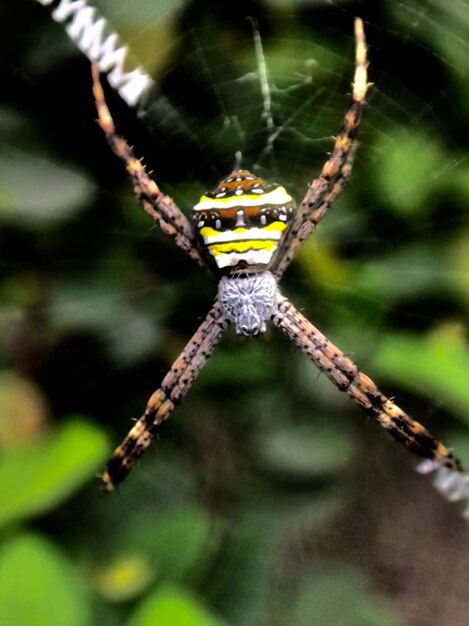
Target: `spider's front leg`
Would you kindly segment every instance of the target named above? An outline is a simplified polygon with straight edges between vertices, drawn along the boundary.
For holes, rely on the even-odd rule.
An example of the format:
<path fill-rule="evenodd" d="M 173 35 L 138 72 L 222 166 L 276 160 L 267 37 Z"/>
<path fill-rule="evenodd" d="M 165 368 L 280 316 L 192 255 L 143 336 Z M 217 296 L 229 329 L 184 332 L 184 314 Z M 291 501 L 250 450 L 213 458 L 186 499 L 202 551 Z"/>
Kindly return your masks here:
<path fill-rule="evenodd" d="M 183 398 L 198 375 L 227 328 L 229 324 L 220 304 L 217 300 L 206 317 L 162 381 L 160 388 L 153 393 L 147 404 L 146 410 L 111 457 L 102 476 L 104 491 L 112 491 L 116 485 L 124 480 L 136 462 L 151 443 L 153 437 L 162 423 L 168 418 L 175 407 Z"/>
<path fill-rule="evenodd" d="M 346 392 L 359 407 L 376 420 L 394 438 L 419 456 L 431 460 L 434 464 L 433 471 L 437 467 L 443 467 L 459 473 L 463 471 L 462 465 L 449 449 L 433 437 L 425 427 L 410 417 L 390 399 L 380 392 L 376 385 L 370 378 L 360 371 L 354 363 L 334 345 L 285 298 L 280 296 L 272 320 L 315 364 L 334 384 L 340 390 Z"/>
<path fill-rule="evenodd" d="M 210 273 L 214 274 L 214 264 L 208 256 L 201 253 L 200 245 L 191 223 L 170 197 L 164 194 L 153 179 L 149 177 L 142 162 L 135 157 L 132 149 L 124 138 L 117 134 L 112 116 L 106 103 L 99 77 L 99 69 L 97 65 L 92 64 L 93 90 L 98 116 L 98 123 L 105 135 L 107 141 L 112 150 L 125 164 L 127 170 L 133 181 L 134 191 L 138 202 L 145 212 L 151 216 L 163 232 L 172 238 L 178 246 L 184 250 L 198 265 Z"/>
<path fill-rule="evenodd" d="M 323 167 L 320 176 L 312 182 L 298 209 L 281 248 L 270 269 L 277 278 L 281 277 L 305 240 L 312 233 L 331 205 L 344 188 L 350 177 L 356 148 L 355 136 L 360 122 L 367 90 L 370 85 L 367 81 L 367 55 L 363 24 L 362 19 L 356 18 L 355 24 L 356 56 L 352 104 L 345 114 L 341 130 L 335 141 L 335 145 L 330 157 Z"/>

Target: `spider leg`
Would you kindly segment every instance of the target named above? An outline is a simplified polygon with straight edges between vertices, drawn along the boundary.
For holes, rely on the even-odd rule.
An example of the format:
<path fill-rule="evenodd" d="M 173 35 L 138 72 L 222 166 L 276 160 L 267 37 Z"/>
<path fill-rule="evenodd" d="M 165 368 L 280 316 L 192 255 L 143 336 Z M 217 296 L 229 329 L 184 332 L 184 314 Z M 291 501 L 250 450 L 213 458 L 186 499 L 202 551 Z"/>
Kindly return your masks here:
<path fill-rule="evenodd" d="M 380 392 L 376 385 L 370 378 L 360 371 L 356 365 L 333 344 L 285 298 L 280 296 L 277 307 L 272 318 L 275 324 L 293 341 L 336 386 L 340 390 L 346 392 L 359 407 L 372 417 L 393 437 L 417 455 L 431 460 L 433 469 L 444 467 L 459 473 L 463 471 L 460 461 L 456 459 L 450 450 L 432 436 L 424 426 L 410 417 L 390 399 Z"/>
<path fill-rule="evenodd" d="M 98 115 L 98 123 L 105 135 L 106 139 L 114 154 L 124 161 L 127 170 L 133 181 L 134 191 L 138 202 L 145 212 L 152 217 L 164 233 L 174 239 L 175 243 L 187 253 L 198 265 L 213 275 L 213 268 L 206 256 L 201 252 L 196 235 L 189 220 L 177 206 L 172 199 L 161 191 L 156 183 L 146 172 L 141 160 L 136 158 L 132 149 L 124 138 L 117 134 L 112 116 L 106 103 L 99 75 L 99 69 L 96 64 L 92 64 L 93 91 Z"/>
<path fill-rule="evenodd" d="M 160 387 L 151 395 L 144 413 L 112 455 L 102 476 L 104 490 L 109 492 L 113 490 L 116 485 L 126 478 L 133 466 L 150 444 L 153 437 L 161 425 L 170 415 L 176 406 L 184 397 L 229 325 L 217 299 L 204 320 L 165 376 Z"/>
<path fill-rule="evenodd" d="M 367 81 L 367 60 L 366 45 L 362 20 L 357 18 L 355 22 L 356 56 L 352 103 L 345 115 L 340 133 L 336 138 L 334 148 L 330 157 L 323 166 L 320 176 L 311 183 L 304 198 L 299 207 L 282 246 L 270 269 L 276 277 L 280 278 L 292 260 L 307 237 L 312 233 L 331 205 L 344 188 L 350 177 L 355 153 L 357 145 L 354 139 L 361 117 L 367 90 L 370 85 Z"/>

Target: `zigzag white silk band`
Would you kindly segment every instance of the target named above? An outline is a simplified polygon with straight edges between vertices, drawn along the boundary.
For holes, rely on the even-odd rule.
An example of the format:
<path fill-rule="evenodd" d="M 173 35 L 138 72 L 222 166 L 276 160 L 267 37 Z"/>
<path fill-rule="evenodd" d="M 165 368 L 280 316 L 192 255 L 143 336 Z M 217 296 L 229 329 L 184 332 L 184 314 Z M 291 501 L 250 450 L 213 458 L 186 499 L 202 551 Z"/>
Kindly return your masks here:
<path fill-rule="evenodd" d="M 119 37 L 109 24 L 106 19 L 99 14 L 95 8 L 88 5 L 86 0 L 61 0 L 51 13 L 54 20 L 60 23 L 67 23 L 65 30 L 71 39 L 90 61 L 96 63 L 101 71 L 105 73 L 111 86 L 117 90 L 119 94 L 128 105 L 135 106 L 139 102 L 143 95 L 153 85 L 153 79 L 139 66 L 129 72 L 124 71 L 124 65 L 129 56 L 129 49 L 119 41 Z M 52 5 L 57 0 L 36 0 L 44 6 Z"/>
<path fill-rule="evenodd" d="M 442 494 L 445 498 L 451 502 L 456 502 L 463 501 L 465 505 L 462 515 L 469 522 L 469 474 L 455 471 L 446 467 L 443 467 L 434 461 L 427 459 L 418 464 L 416 468 L 417 472 L 421 474 L 429 474 L 434 473 L 433 480 L 433 484 L 437 491 Z"/>

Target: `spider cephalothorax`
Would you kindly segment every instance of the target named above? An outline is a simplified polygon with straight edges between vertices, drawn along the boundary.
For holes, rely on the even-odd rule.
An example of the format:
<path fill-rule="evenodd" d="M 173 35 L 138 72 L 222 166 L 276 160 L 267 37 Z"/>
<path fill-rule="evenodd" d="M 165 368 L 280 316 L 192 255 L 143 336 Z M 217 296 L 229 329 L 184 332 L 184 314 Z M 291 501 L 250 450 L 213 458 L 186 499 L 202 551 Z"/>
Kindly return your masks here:
<path fill-rule="evenodd" d="M 117 134 L 99 82 L 99 71 L 94 67 L 94 91 L 100 124 L 113 151 L 123 160 L 132 179 L 139 204 L 150 214 L 164 232 L 200 266 L 219 280 L 218 296 L 208 314 L 149 400 L 145 411 L 113 454 L 103 475 L 104 488 L 109 491 L 126 476 L 136 461 L 149 445 L 155 433 L 185 395 L 229 325 L 234 324 L 238 333 L 254 335 L 264 332 L 269 319 L 341 390 L 345 392 L 367 414 L 372 417 L 397 440 L 428 461 L 422 471 L 444 470 L 450 474 L 443 476 L 446 485 L 451 483 L 453 500 L 469 496 L 469 488 L 460 463 L 447 448 L 380 391 L 372 380 L 366 375 L 278 291 L 277 283 L 306 238 L 312 233 L 350 177 L 356 147 L 355 136 L 360 120 L 368 87 L 367 78 L 366 48 L 362 20 L 355 20 L 356 59 L 352 102 L 345 115 L 332 152 L 317 178 L 313 180 L 297 210 L 290 195 L 278 184 L 270 184 L 246 170 L 236 170 L 220 182 L 214 191 L 206 193 L 194 207 L 191 222 L 147 174 L 125 139 Z"/>
<path fill-rule="evenodd" d="M 252 274 L 233 276 L 223 276 L 219 283 L 218 290 L 220 303 L 224 313 L 229 321 L 235 325 L 237 334 L 241 334 L 253 336 L 266 332 L 266 323 L 272 317 L 279 293 L 276 280 L 270 271 L 264 271 Z"/>

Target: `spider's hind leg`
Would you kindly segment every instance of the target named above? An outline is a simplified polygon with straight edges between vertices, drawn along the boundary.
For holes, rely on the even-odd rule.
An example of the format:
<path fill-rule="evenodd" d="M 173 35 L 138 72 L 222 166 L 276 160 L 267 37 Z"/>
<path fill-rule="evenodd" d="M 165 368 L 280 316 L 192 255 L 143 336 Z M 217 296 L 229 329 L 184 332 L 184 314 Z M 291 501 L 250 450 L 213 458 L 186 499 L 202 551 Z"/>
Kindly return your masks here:
<path fill-rule="evenodd" d="M 217 300 L 206 317 L 162 381 L 160 388 L 153 393 L 148 402 L 145 412 L 135 424 L 123 441 L 116 449 L 108 463 L 102 477 L 104 491 L 112 491 L 116 485 L 124 480 L 136 462 L 148 447 L 160 426 L 170 415 L 176 406 L 182 399 L 198 375 L 225 331 L 229 324 Z"/>
<path fill-rule="evenodd" d="M 367 375 L 360 371 L 356 364 L 343 353 L 286 299 L 282 296 L 272 320 L 333 383 L 339 390 L 343 391 L 368 415 L 374 418 L 393 438 L 420 457 L 432 460 L 434 468 L 443 467 L 462 475 L 463 468 L 461 463 L 446 446 L 439 441 L 421 424 L 413 419 L 391 400 L 384 395 Z"/>

